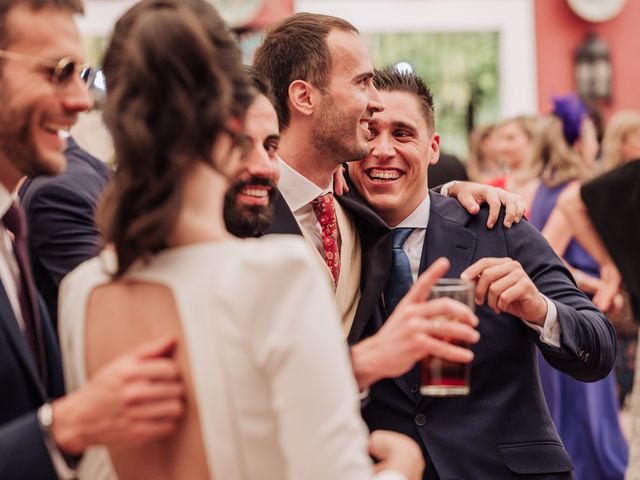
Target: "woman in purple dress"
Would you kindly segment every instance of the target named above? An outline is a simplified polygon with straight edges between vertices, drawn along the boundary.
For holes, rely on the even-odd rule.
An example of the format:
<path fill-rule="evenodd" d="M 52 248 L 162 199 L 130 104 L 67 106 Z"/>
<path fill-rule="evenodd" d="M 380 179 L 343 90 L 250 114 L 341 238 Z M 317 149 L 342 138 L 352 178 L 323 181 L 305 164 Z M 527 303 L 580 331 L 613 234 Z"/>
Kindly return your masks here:
<path fill-rule="evenodd" d="M 533 157 L 538 163 L 541 181 L 529 213 L 530 222 L 541 230 L 552 246 L 572 271 L 579 287 L 587 293 L 594 293 L 598 283 L 598 265 L 574 239 L 559 209 L 555 209 L 557 200 L 562 191 L 573 181 L 586 179 L 593 170 L 598 148 L 594 125 L 588 117 L 586 109 L 580 100 L 572 96 L 554 98 L 554 112 L 547 120 L 533 146 Z M 619 411 L 616 395 L 615 375 L 613 371 L 606 379 L 592 383 L 580 382 L 550 367 L 543 358 L 539 357 L 540 375 L 545 395 L 550 412 L 565 446 L 574 461 L 577 480 L 623 480 L 628 458 L 627 445 L 621 430 L 618 417 Z"/>

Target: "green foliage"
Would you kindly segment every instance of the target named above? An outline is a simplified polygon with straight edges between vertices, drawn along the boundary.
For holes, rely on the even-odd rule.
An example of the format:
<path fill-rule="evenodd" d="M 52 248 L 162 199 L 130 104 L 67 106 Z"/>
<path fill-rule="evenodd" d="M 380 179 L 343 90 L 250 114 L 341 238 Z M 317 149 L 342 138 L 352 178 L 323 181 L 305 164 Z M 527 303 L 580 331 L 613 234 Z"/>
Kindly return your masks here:
<path fill-rule="evenodd" d="M 441 133 L 443 150 L 465 159 L 468 149 L 467 121 L 470 102 L 473 104 L 474 125 L 490 123 L 499 120 L 499 32 L 405 32 L 372 34 L 365 36 L 369 45 L 374 64 L 379 67 L 391 65 L 401 61 L 409 62 L 413 67 L 415 72 L 423 78 L 432 91 L 435 101 L 437 130 Z"/>

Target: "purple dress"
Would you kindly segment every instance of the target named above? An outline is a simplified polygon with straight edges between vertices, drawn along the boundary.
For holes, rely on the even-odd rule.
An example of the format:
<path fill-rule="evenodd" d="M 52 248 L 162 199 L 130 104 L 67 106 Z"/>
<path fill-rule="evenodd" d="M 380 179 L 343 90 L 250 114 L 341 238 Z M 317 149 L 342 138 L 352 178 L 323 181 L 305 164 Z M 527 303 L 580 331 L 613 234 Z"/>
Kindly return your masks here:
<path fill-rule="evenodd" d="M 559 434 L 576 467 L 575 471 L 577 480 L 623 480 L 628 460 L 628 447 L 620 428 L 618 404 L 616 394 L 615 373 L 611 372 L 605 379 L 592 383 L 580 382 L 550 367 L 541 355 L 538 355 L 540 376 L 548 407 Z M 566 183 L 552 188 L 541 183 L 529 213 L 530 222 L 540 230 L 544 227 Z M 569 264 L 592 275 L 598 276 L 598 268 L 596 263 L 573 238 L 565 252 L 564 258 Z"/>

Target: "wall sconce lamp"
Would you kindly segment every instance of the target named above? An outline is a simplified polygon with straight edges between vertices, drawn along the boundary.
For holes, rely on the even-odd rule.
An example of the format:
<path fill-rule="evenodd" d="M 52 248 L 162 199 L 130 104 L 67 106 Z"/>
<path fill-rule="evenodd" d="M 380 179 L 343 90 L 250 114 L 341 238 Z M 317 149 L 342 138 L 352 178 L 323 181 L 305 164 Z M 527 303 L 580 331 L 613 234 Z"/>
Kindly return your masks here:
<path fill-rule="evenodd" d="M 577 90 L 580 95 L 585 101 L 589 102 L 601 100 L 610 101 L 612 97 L 611 85 L 612 75 L 609 47 L 593 33 L 590 33 L 583 42 L 575 51 L 574 56 Z"/>

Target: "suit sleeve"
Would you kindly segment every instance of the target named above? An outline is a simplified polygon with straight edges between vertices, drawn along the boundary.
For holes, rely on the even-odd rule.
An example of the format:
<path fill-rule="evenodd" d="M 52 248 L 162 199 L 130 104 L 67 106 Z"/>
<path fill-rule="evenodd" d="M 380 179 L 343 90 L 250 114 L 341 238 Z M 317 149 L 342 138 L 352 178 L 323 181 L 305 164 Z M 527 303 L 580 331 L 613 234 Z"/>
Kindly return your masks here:
<path fill-rule="evenodd" d="M 58 285 L 64 276 L 84 261 L 96 255 L 99 249 L 100 241 L 100 234 L 95 224 L 93 204 L 81 195 L 64 185 L 52 184 L 47 184 L 40 187 L 33 195 L 28 205 L 27 218 L 29 229 L 30 246 L 32 254 L 36 256 Z"/>
<path fill-rule="evenodd" d="M 558 320 L 561 329 L 560 348 L 556 348 L 540 341 L 536 332 L 531 332 L 545 359 L 555 368 L 581 381 L 594 381 L 604 378 L 612 369 L 615 361 L 616 345 L 615 332 L 609 321 L 575 285 L 568 271 L 541 234 L 526 221 L 505 231 L 510 256 L 519 261 L 540 292 L 552 301 L 557 308 Z"/>
<path fill-rule="evenodd" d="M 58 478 L 55 472 L 36 419 L 36 411 L 26 414 L 0 426 L 0 478 L 8 480 L 52 480 Z"/>

